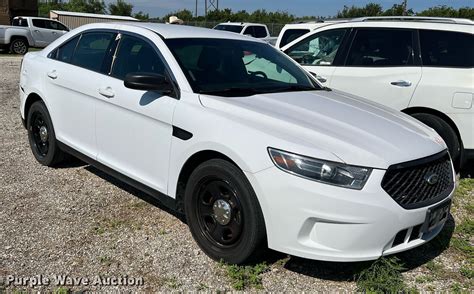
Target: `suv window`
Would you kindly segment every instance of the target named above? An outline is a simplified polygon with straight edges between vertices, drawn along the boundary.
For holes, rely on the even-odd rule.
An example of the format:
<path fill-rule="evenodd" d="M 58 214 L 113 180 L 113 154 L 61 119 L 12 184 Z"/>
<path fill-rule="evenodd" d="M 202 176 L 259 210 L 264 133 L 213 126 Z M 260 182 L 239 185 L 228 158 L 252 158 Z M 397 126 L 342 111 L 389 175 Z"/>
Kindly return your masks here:
<path fill-rule="evenodd" d="M 285 31 L 281 39 L 280 44 L 279 46 L 282 47 L 288 44 L 307 33 L 311 30 L 308 29 L 289 29 Z"/>
<path fill-rule="evenodd" d="M 115 33 L 109 32 L 92 32 L 88 33 L 84 33 L 80 39 L 72 59 L 72 63 L 78 66 L 95 71 L 100 71 L 102 64 L 110 46 L 112 45 L 115 37 Z"/>
<path fill-rule="evenodd" d="M 78 41 L 79 39 L 79 35 L 71 40 L 64 44 L 56 50 L 57 51 L 53 54 L 54 56 L 53 58 L 59 61 L 70 63 L 72 62 L 72 57 Z"/>
<path fill-rule="evenodd" d="M 323 65 L 327 66 L 332 65 L 338 50 L 343 40 L 346 30 L 347 29 L 337 29 L 335 30 L 331 30 L 312 35 L 298 43 L 286 51 L 287 54 L 296 61 L 303 65 Z"/>
<path fill-rule="evenodd" d="M 127 35 L 123 35 L 120 42 L 112 70 L 111 75 L 119 79 L 124 79 L 128 73 L 136 72 L 143 72 L 161 74 L 165 75 L 165 67 L 162 61 L 153 47 L 143 39 Z"/>
<path fill-rule="evenodd" d="M 42 19 L 34 19 L 32 20 L 33 26 L 34 26 L 38 28 L 47 28 L 46 21 Z"/>
<path fill-rule="evenodd" d="M 254 26 L 249 26 L 244 30 L 243 34 L 245 35 L 249 35 L 253 37 L 255 37 Z"/>
<path fill-rule="evenodd" d="M 254 29 L 254 37 L 259 38 L 263 38 L 267 37 L 267 32 L 265 28 L 266 27 L 260 26 L 255 26 Z"/>
<path fill-rule="evenodd" d="M 472 68 L 474 65 L 474 36 L 470 34 L 454 32 L 427 30 L 420 30 L 420 41 L 423 66 L 452 67 Z"/>
<path fill-rule="evenodd" d="M 347 59 L 346 66 L 380 67 L 393 66 L 408 66 L 414 64 L 413 37 L 413 32 L 409 30 L 379 29 L 359 29 L 352 43 Z"/>
<path fill-rule="evenodd" d="M 28 24 L 26 19 L 20 18 L 15 18 L 14 20 L 13 18 L 12 26 L 28 27 Z"/>

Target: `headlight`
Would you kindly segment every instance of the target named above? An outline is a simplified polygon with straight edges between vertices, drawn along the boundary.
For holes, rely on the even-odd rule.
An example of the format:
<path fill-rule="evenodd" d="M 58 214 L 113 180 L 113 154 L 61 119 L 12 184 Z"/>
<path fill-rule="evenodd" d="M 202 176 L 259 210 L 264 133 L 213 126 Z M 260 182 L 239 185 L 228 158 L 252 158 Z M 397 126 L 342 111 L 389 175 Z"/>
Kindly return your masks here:
<path fill-rule="evenodd" d="M 371 168 L 353 166 L 340 163 L 311 158 L 271 148 L 267 149 L 275 165 L 279 168 L 287 172 L 309 179 L 328 184 L 359 190 L 363 188 L 372 170 Z"/>

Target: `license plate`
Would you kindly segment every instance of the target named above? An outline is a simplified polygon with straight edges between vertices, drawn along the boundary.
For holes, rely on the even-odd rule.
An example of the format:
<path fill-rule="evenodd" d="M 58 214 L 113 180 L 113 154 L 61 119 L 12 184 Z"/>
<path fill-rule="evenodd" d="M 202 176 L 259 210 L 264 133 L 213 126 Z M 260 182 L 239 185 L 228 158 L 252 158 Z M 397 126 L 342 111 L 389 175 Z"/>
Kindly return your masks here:
<path fill-rule="evenodd" d="M 451 199 L 448 200 L 434 207 L 428 209 L 426 219 L 424 224 L 422 228 L 422 232 L 425 233 L 425 232 L 429 232 L 440 224 L 445 222 L 448 218 L 451 204 Z"/>

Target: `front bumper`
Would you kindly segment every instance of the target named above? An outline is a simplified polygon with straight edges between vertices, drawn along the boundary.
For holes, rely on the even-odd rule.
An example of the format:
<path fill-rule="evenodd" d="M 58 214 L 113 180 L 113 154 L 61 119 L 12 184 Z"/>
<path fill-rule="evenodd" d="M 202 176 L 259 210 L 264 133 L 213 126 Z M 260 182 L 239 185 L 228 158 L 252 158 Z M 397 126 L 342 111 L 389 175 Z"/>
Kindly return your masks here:
<path fill-rule="evenodd" d="M 376 259 L 383 255 L 391 254 L 410 249 L 423 244 L 435 237 L 441 230 L 445 223 L 440 224 L 429 232 L 422 234 L 415 233 L 425 221 L 427 210 L 435 204 L 423 208 L 407 210 L 398 205 L 382 188 L 381 183 L 385 170 L 374 170 L 364 188 L 359 191 L 319 183 L 288 174 L 274 167 L 256 173 L 247 175 L 258 197 L 265 219 L 269 248 L 289 254 L 306 258 L 331 261 L 359 261 Z M 452 197 L 452 193 L 443 202 Z"/>

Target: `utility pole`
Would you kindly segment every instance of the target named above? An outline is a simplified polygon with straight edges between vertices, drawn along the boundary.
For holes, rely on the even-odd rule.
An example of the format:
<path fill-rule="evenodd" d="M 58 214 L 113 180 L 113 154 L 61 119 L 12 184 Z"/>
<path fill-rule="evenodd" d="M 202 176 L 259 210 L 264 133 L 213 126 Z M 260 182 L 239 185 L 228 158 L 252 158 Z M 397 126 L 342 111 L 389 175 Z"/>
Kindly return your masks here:
<path fill-rule="evenodd" d="M 196 0 L 195 3 L 195 16 L 197 19 L 198 13 L 198 0 Z"/>
<path fill-rule="evenodd" d="M 407 0 L 404 0 L 402 5 L 403 9 L 403 13 L 402 11 L 403 16 L 406 16 L 407 14 Z"/>

